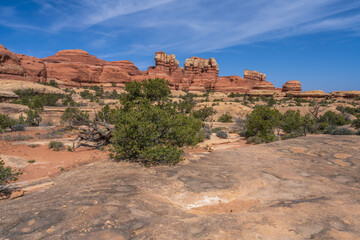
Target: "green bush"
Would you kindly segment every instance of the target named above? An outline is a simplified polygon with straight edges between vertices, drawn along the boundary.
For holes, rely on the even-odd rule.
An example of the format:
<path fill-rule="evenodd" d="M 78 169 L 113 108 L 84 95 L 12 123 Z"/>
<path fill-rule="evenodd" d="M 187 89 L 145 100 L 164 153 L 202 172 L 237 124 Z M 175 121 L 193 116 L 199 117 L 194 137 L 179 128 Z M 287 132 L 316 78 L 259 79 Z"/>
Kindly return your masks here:
<path fill-rule="evenodd" d="M 206 121 L 208 118 L 216 113 L 216 110 L 213 109 L 213 107 L 207 107 L 194 111 L 193 112 L 194 117 L 197 118 L 201 119 L 202 121 Z"/>
<path fill-rule="evenodd" d="M 57 101 L 63 97 L 63 95 L 59 94 L 39 94 L 36 90 L 29 88 L 31 89 L 17 90 L 14 92 L 19 96 L 19 100 L 14 100 L 11 102 L 19 104 L 26 105 L 30 108 L 36 110 L 42 110 L 44 106 L 56 106 Z"/>
<path fill-rule="evenodd" d="M 27 116 L 25 120 L 26 125 L 29 126 L 39 126 L 42 121 L 42 119 L 40 115 L 39 110 L 33 110 L 31 109 L 26 112 Z"/>
<path fill-rule="evenodd" d="M 9 115 L 4 114 L 0 114 L 0 129 L 5 129 L 9 128 L 14 125 L 16 121 L 8 116 Z"/>
<path fill-rule="evenodd" d="M 54 87 L 57 88 L 59 88 L 58 84 L 55 80 L 51 80 L 48 82 L 41 83 L 41 84 Z"/>
<path fill-rule="evenodd" d="M 232 117 L 229 113 L 224 113 L 226 114 L 221 115 L 218 120 L 218 122 L 228 123 L 233 122 Z"/>
<path fill-rule="evenodd" d="M 285 140 L 299 137 L 303 136 L 304 135 L 298 132 L 290 132 L 292 133 L 288 133 L 286 134 L 281 136 L 281 140 Z"/>
<path fill-rule="evenodd" d="M 112 140 L 112 157 L 119 160 L 123 160 L 140 162 L 147 166 L 159 164 L 175 164 L 181 160 L 182 150 L 178 148 L 187 145 L 194 145 L 203 140 L 205 134 L 201 129 L 203 125 L 202 121 L 186 114 L 179 110 L 177 105 L 172 103 L 169 99 L 170 91 L 168 84 L 164 79 L 148 79 L 141 83 L 137 82 L 132 82 L 126 85 L 127 93 L 120 96 L 121 107 L 117 109 L 111 114 L 115 120 L 115 129 Z"/>
<path fill-rule="evenodd" d="M 22 174 L 21 170 L 13 170 L 13 169 L 9 167 L 5 167 L 5 163 L 0 157 L 0 185 L 3 185 L 9 183 L 9 182 L 18 180 L 18 176 Z"/>
<path fill-rule="evenodd" d="M 357 114 L 357 119 L 354 120 L 351 125 L 353 127 L 356 129 L 360 129 L 360 113 L 358 116 Z"/>
<path fill-rule="evenodd" d="M 335 128 L 337 129 L 333 130 L 331 134 L 334 135 L 353 135 L 356 133 L 351 130 L 347 128 Z"/>
<path fill-rule="evenodd" d="M 222 131 L 218 131 L 216 134 L 216 136 L 220 138 L 227 139 L 228 137 L 228 133 L 226 131 L 220 130 Z"/>
<path fill-rule="evenodd" d="M 303 122 L 303 118 L 301 117 L 300 112 L 299 110 L 295 111 L 293 110 L 289 110 L 285 112 L 282 118 L 281 125 L 281 129 L 286 133 L 293 133 L 297 132 L 298 133 L 302 131 Z"/>
<path fill-rule="evenodd" d="M 59 151 L 64 149 L 64 144 L 62 142 L 58 141 L 51 141 L 49 144 L 49 148 L 53 149 L 55 151 Z"/>
<path fill-rule="evenodd" d="M 245 123 L 246 127 L 246 135 L 248 142 L 252 142 L 255 143 L 259 142 L 258 138 L 261 139 L 261 142 L 270 142 L 275 140 L 275 136 L 274 131 L 276 127 L 280 124 L 281 114 L 278 110 L 271 108 L 267 106 L 257 106 L 251 113 L 247 115 Z M 251 137 L 257 137 L 250 140 L 248 139 Z"/>
<path fill-rule="evenodd" d="M 341 115 L 331 111 L 328 111 L 320 117 L 319 120 L 320 123 L 326 123 L 329 125 L 342 126 L 351 122 L 345 118 L 345 117 Z"/>

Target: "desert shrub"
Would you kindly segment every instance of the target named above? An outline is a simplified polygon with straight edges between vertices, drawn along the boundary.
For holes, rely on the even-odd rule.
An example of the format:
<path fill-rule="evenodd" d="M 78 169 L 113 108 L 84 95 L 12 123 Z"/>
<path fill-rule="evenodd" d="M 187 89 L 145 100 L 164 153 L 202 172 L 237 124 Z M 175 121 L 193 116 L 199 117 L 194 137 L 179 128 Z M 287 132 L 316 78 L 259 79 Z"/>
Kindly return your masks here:
<path fill-rule="evenodd" d="M 212 134 L 213 133 L 217 133 L 217 132 L 222 130 L 225 128 L 221 127 L 218 127 L 211 129 Z"/>
<path fill-rule="evenodd" d="M 10 135 L 0 136 L 0 139 L 7 141 L 25 141 L 33 138 L 34 137 L 27 135 L 23 135 L 20 134 L 16 135 Z"/>
<path fill-rule="evenodd" d="M 73 99 L 71 95 L 72 94 L 67 94 L 69 95 L 65 95 L 62 100 L 62 105 L 65 106 L 69 106 L 73 107 L 77 106 L 77 104 Z"/>
<path fill-rule="evenodd" d="M 293 133 L 297 132 L 298 133 L 302 131 L 303 121 L 303 119 L 300 114 L 300 111 L 289 110 L 285 112 L 282 118 L 281 125 L 281 129 L 286 133 Z"/>
<path fill-rule="evenodd" d="M 203 125 L 202 121 L 186 114 L 179 110 L 178 106 L 169 100 L 170 90 L 167 82 L 163 79 L 148 80 L 141 82 L 131 82 L 125 86 L 127 93 L 120 96 L 121 107 L 115 110 L 112 114 L 116 120 L 112 141 L 112 157 L 118 160 L 136 161 L 148 166 L 159 164 L 175 164 L 181 160 L 182 150 L 178 148 L 187 145 L 194 145 L 203 139 L 204 133 L 200 131 Z"/>
<path fill-rule="evenodd" d="M 14 125 L 16 121 L 8 116 L 9 115 L 4 114 L 0 114 L 0 129 L 4 129 L 9 128 Z"/>
<path fill-rule="evenodd" d="M 328 126 L 324 129 L 323 133 L 326 134 L 332 134 L 337 128 L 337 126 L 331 125 L 329 126 Z"/>
<path fill-rule="evenodd" d="M 91 86 L 90 89 L 94 91 L 95 91 L 95 97 L 100 98 L 104 98 L 104 91 L 101 85 L 100 87 L 98 86 Z"/>
<path fill-rule="evenodd" d="M 39 94 L 36 90 L 29 88 L 31 89 L 17 90 L 14 92 L 19 96 L 19 100 L 13 100 L 13 104 L 14 103 L 25 105 L 32 109 L 38 109 L 42 110 L 44 106 L 56 106 L 57 101 L 64 96 L 60 94 Z"/>
<path fill-rule="evenodd" d="M 331 111 L 328 111 L 320 117 L 319 120 L 320 123 L 326 123 L 329 125 L 343 126 L 343 125 L 351 123 L 350 122 L 350 121 L 346 119 L 343 115 L 339 114 L 336 113 Z"/>
<path fill-rule="evenodd" d="M 115 119 L 113 119 L 113 114 L 111 114 L 115 112 L 115 110 L 114 109 L 110 109 L 109 105 L 105 105 L 97 114 L 98 120 L 101 121 L 109 123 L 114 123 L 115 121 Z"/>
<path fill-rule="evenodd" d="M 120 98 L 120 94 L 118 94 L 116 90 L 114 90 L 110 93 L 111 92 L 107 91 L 104 93 L 104 97 L 107 99 L 118 99 Z"/>
<path fill-rule="evenodd" d="M 88 119 L 89 121 L 89 114 L 74 107 L 70 107 L 66 108 L 62 116 L 61 117 L 61 122 L 64 123 L 65 123 L 71 126 L 78 126 L 83 125 Z"/>
<path fill-rule="evenodd" d="M 360 135 L 360 129 L 354 134 L 359 135 Z"/>
<path fill-rule="evenodd" d="M 347 128 L 341 127 L 343 128 L 336 128 L 336 129 L 332 131 L 331 135 L 353 135 L 356 133 L 351 130 Z"/>
<path fill-rule="evenodd" d="M 247 143 L 252 144 L 257 144 L 266 143 L 266 140 L 264 138 L 257 136 L 253 136 L 251 137 L 250 137 L 246 139 L 247 141 Z"/>
<path fill-rule="evenodd" d="M 228 137 L 228 133 L 226 131 L 220 130 L 222 131 L 218 131 L 216 134 L 216 136 L 220 138 L 227 139 Z"/>
<path fill-rule="evenodd" d="M 211 128 L 209 126 L 205 125 L 202 129 L 203 133 L 204 131 L 205 137 L 206 139 L 210 139 L 212 134 Z"/>
<path fill-rule="evenodd" d="M 88 99 L 92 102 L 94 102 L 96 100 L 96 96 L 91 92 L 89 90 L 85 90 L 79 93 L 82 98 L 84 99 Z"/>
<path fill-rule="evenodd" d="M 42 119 L 40 115 L 40 111 L 38 110 L 33 110 L 31 109 L 26 112 L 27 116 L 26 117 L 25 122 L 27 126 L 39 126 L 42 120 Z"/>
<path fill-rule="evenodd" d="M 62 142 L 58 141 L 51 141 L 48 146 L 49 146 L 49 148 L 54 150 L 55 151 L 59 151 L 64 149 L 64 144 Z"/>
<path fill-rule="evenodd" d="M 18 180 L 18 176 L 22 174 L 21 170 L 13 170 L 13 169 L 9 167 L 5 167 L 5 163 L 0 157 L 0 186 L 8 183 L 12 181 L 14 181 Z M 1 187 L 0 190 L 2 190 Z"/>
<path fill-rule="evenodd" d="M 232 117 L 229 113 L 224 113 L 226 114 L 223 114 L 219 117 L 218 122 L 228 123 L 233 122 Z"/>
<path fill-rule="evenodd" d="M 216 112 L 213 107 L 207 107 L 194 111 L 193 112 L 194 117 L 197 118 L 201 119 L 203 121 L 207 120 L 210 116 L 214 115 Z"/>
<path fill-rule="evenodd" d="M 22 124 L 16 124 L 12 126 L 11 125 L 11 130 L 14 131 L 25 131 L 25 126 Z"/>
<path fill-rule="evenodd" d="M 288 133 L 286 134 L 281 136 L 281 140 L 285 140 L 295 138 L 296 138 L 304 135 L 298 132 L 290 132 L 292 133 Z"/>
<path fill-rule="evenodd" d="M 41 83 L 41 84 L 54 87 L 57 88 L 59 88 L 58 83 L 54 80 L 50 80 L 49 82 L 45 82 Z"/>
<path fill-rule="evenodd" d="M 195 102 L 194 98 L 195 94 L 189 93 L 186 94 L 186 95 L 179 97 L 183 99 L 183 101 L 179 101 L 181 102 L 175 104 L 179 112 L 180 111 L 182 113 L 190 113 L 194 107 L 195 106 Z"/>
<path fill-rule="evenodd" d="M 236 94 L 232 92 L 228 95 L 228 97 L 233 98 L 237 97 L 236 96 Z"/>
<path fill-rule="evenodd" d="M 253 143 L 259 142 L 258 138 L 262 139 L 261 142 L 270 142 L 275 140 L 275 136 L 274 132 L 275 128 L 280 124 L 281 115 L 279 111 L 271 108 L 267 106 L 257 106 L 251 113 L 247 115 L 246 122 L 246 137 L 248 138 L 253 137 L 257 137 L 252 139 Z M 249 138 L 248 141 L 249 143 Z"/>
<path fill-rule="evenodd" d="M 354 120 L 351 125 L 353 127 L 356 129 L 360 129 L 360 113 L 358 116 L 357 114 L 357 119 Z"/>

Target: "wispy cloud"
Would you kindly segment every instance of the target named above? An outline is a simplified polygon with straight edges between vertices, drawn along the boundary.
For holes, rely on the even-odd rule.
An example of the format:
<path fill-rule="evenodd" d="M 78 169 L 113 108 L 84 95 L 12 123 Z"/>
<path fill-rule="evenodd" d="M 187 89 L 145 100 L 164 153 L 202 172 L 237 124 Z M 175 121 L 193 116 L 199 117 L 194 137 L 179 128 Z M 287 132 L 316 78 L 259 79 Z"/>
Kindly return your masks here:
<path fill-rule="evenodd" d="M 34 21 L 31 17 L 25 22 L 13 17 L 13 21 L 9 22 L 0 21 L 0 24 L 15 28 L 32 28 L 53 33 L 59 33 L 69 31 L 84 35 L 88 34 L 99 35 L 97 39 L 90 40 L 89 47 L 104 47 L 108 44 L 121 42 L 122 46 L 116 46 L 116 50 L 103 54 L 103 56 L 111 57 L 120 54 L 148 54 L 160 49 L 171 51 L 192 52 L 198 52 L 213 51 L 238 45 L 299 35 L 328 31 L 360 31 L 360 2 L 356 0 L 271 0 L 222 0 L 184 0 L 180 1 L 172 0 L 89 0 L 31 0 L 38 5 L 37 10 L 40 18 L 46 21 Z"/>

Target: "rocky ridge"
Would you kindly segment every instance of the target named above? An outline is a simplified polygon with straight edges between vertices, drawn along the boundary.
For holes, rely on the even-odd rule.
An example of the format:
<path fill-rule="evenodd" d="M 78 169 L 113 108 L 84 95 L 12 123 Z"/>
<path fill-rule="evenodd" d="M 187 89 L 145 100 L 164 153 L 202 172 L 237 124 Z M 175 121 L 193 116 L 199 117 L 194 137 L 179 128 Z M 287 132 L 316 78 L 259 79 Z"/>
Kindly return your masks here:
<path fill-rule="evenodd" d="M 148 67 L 147 71 L 141 71 L 131 62 L 126 60 L 109 62 L 98 58 L 82 50 L 63 50 L 56 53 L 55 55 L 40 59 L 24 55 L 13 53 L 0 44 L 0 79 L 17 80 L 32 82 L 43 82 L 54 80 L 61 86 L 72 87 L 76 87 L 92 85 L 102 85 L 107 88 L 115 84 L 119 87 L 124 87 L 126 83 L 133 81 L 140 81 L 147 78 L 158 77 L 168 80 L 173 90 L 201 91 L 212 90 L 212 91 L 245 93 L 255 96 L 271 96 L 278 95 L 282 91 L 284 96 L 287 94 L 293 94 L 293 96 L 306 98 L 310 97 L 325 97 L 327 96 L 345 98 L 352 98 L 360 96 L 360 91 L 339 91 L 328 94 L 310 92 L 302 93 L 301 83 L 295 80 L 289 81 L 284 84 L 282 88 L 275 89 L 274 85 L 270 82 L 266 80 L 266 75 L 257 71 L 245 70 L 243 77 L 237 76 L 219 76 L 219 66 L 216 60 L 213 58 L 206 59 L 198 57 L 192 57 L 185 60 L 184 67 L 182 67 L 174 54 L 169 55 L 162 51 L 156 52 L 155 57 L 155 66 Z"/>

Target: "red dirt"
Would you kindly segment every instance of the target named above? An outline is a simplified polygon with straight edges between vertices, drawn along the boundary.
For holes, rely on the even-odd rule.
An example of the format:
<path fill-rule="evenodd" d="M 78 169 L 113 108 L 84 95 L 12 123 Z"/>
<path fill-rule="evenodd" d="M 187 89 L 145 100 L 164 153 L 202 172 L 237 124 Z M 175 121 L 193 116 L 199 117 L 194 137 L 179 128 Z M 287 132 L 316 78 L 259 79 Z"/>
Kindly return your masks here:
<path fill-rule="evenodd" d="M 57 151 L 50 149 L 46 145 L 42 145 L 33 148 L 26 145 L 12 145 L 11 142 L 0 141 L 0 153 L 4 155 L 15 156 L 23 158 L 27 160 L 35 160 L 35 163 L 30 163 L 29 165 L 22 169 L 23 173 L 19 178 L 19 181 L 25 181 L 49 177 L 62 172 L 62 171 L 71 169 L 83 164 L 99 161 L 108 158 L 108 152 L 86 148 L 79 148 L 74 152 L 70 152 L 65 150 Z"/>

